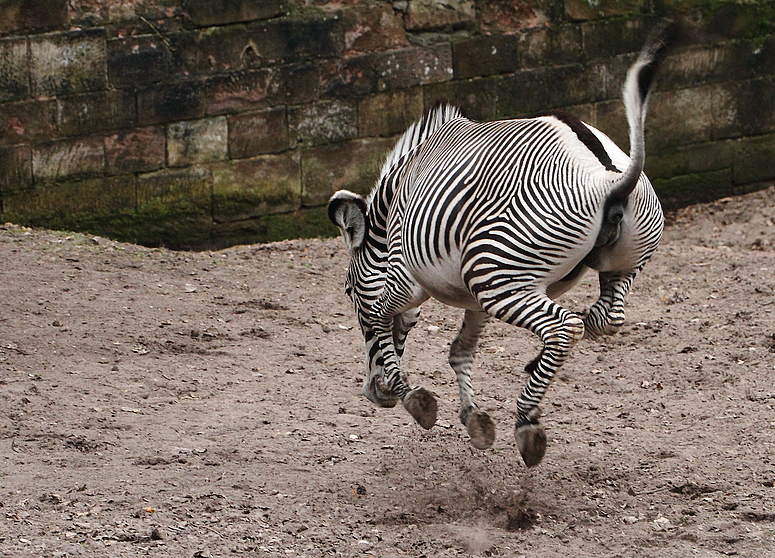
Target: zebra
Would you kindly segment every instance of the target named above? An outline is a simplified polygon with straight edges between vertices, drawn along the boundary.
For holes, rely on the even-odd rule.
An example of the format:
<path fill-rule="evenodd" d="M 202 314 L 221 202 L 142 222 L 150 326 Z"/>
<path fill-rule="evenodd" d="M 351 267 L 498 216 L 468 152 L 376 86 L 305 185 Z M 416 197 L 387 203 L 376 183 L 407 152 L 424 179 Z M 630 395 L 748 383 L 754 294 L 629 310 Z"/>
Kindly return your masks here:
<path fill-rule="evenodd" d="M 457 107 L 441 103 L 407 129 L 385 161 L 375 187 L 366 198 L 346 190 L 335 191 L 328 204 L 328 217 L 339 228 L 350 257 L 344 290 L 353 303 L 366 348 L 367 375 L 362 393 L 377 406 L 392 407 L 399 401 L 422 427 L 429 430 L 436 422 L 437 404 L 434 394 L 422 387 L 412 388 L 400 366 L 408 333 L 419 320 L 419 306 L 431 297 L 465 311 L 463 323 L 449 350 L 449 362 L 456 375 L 461 404 L 460 417 L 474 447 L 487 450 L 495 441 L 495 423 L 477 404 L 471 380 L 475 348 L 486 321 L 491 317 L 527 329 L 543 342 L 539 355 L 524 368 L 530 377 L 517 399 L 516 443 L 526 467 L 540 463 L 547 445 L 539 404 L 555 375 L 580 338 L 614 334 L 624 325 L 624 297 L 660 242 L 664 224 L 661 205 L 643 170 L 645 153 L 644 122 L 653 81 L 674 29 L 667 21 L 657 27 L 628 71 L 623 90 L 630 142 L 629 158 L 606 135 L 569 114 L 558 112 L 527 118 L 482 122 L 466 119 Z M 599 272 L 600 297 L 580 316 L 554 301 L 576 284 L 589 268 Z"/>

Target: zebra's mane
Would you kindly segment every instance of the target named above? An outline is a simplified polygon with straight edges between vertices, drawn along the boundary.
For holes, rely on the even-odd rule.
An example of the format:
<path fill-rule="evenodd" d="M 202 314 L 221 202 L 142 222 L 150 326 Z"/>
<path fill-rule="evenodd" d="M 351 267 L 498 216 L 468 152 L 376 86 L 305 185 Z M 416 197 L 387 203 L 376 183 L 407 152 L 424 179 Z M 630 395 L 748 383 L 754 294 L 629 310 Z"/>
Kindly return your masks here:
<path fill-rule="evenodd" d="M 439 103 L 419 120 L 411 125 L 399 139 L 383 165 L 380 173 L 379 182 L 383 180 L 398 161 L 405 155 L 424 142 L 429 136 L 443 125 L 451 120 L 463 116 L 461 111 L 458 107 L 444 103 Z"/>

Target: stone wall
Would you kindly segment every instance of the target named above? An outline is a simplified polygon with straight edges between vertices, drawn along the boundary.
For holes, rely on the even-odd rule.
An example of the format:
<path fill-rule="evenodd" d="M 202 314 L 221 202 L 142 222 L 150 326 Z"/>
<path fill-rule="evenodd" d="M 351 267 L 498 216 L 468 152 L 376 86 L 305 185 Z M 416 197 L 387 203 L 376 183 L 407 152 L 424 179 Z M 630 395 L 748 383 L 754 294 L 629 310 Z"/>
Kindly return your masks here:
<path fill-rule="evenodd" d="M 4 0 L 0 10 L 0 219 L 29 225 L 78 230 L 143 243 L 182 247 L 213 247 L 335 232 L 325 218 L 325 202 L 339 187 L 367 193 L 394 138 L 438 100 L 457 101 L 471 118 L 488 119 L 521 116 L 556 108 L 566 109 L 606 132 L 626 151 L 627 130 L 619 93 L 626 69 L 659 15 L 681 15 L 695 30 L 689 44 L 670 59 L 659 80 L 647 126 L 647 171 L 667 207 L 745 191 L 775 177 L 775 1 L 646 0 L 344 0 L 338 3 L 316 0 Z"/>

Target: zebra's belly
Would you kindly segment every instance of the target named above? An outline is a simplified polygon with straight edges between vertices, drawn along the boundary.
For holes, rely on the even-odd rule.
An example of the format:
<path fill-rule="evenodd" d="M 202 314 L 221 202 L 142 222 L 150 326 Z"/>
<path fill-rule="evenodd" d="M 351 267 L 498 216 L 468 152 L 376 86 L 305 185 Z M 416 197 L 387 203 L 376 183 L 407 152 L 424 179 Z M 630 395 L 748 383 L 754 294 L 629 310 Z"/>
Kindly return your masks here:
<path fill-rule="evenodd" d="M 454 259 L 446 259 L 431 266 L 410 266 L 409 270 L 415 280 L 427 294 L 445 304 L 465 309 L 479 310 L 480 306 L 462 280 L 460 269 L 460 263 Z"/>

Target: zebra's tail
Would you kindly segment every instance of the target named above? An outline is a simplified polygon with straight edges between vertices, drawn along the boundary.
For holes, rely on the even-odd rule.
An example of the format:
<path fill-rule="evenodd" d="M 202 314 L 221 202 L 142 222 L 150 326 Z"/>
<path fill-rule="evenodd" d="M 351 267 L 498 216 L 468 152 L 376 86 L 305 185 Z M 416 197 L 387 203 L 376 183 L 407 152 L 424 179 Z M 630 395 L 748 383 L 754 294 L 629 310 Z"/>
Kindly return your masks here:
<path fill-rule="evenodd" d="M 630 153 L 630 164 L 623 174 L 617 179 L 609 194 L 609 201 L 624 201 L 633 191 L 643 170 L 645 159 L 645 135 L 644 128 L 648 102 L 656 74 L 670 46 L 675 42 L 677 35 L 677 26 L 672 20 L 663 20 L 651 33 L 636 62 L 630 67 L 623 89 L 623 97 L 629 129 Z"/>

